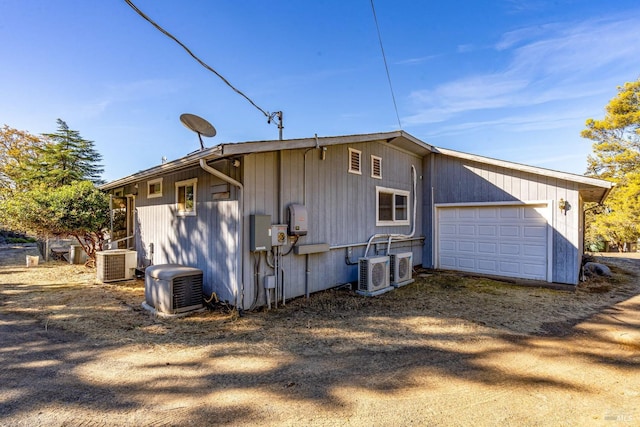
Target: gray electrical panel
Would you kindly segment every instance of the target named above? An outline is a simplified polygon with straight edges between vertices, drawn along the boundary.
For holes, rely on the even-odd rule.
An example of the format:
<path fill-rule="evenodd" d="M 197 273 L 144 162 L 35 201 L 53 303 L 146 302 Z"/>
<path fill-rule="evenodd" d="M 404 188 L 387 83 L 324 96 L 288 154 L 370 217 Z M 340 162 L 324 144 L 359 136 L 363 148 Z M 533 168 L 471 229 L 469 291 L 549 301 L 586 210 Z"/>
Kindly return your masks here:
<path fill-rule="evenodd" d="M 308 224 L 307 223 L 307 210 L 305 206 L 300 204 L 293 204 L 288 207 L 289 219 L 289 235 L 294 236 L 303 236 L 307 235 Z"/>
<path fill-rule="evenodd" d="M 256 214 L 250 216 L 250 252 L 256 252 L 267 251 L 271 250 L 272 245 L 271 234 L 271 215 L 254 215 Z"/>

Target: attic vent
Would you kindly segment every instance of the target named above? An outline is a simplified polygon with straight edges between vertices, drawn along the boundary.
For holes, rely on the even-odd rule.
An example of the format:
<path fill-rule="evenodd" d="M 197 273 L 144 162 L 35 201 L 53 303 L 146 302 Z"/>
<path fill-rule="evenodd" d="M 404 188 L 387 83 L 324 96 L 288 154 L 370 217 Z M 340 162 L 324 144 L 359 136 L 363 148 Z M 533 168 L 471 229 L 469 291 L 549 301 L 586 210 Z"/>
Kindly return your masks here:
<path fill-rule="evenodd" d="M 371 177 L 381 179 L 382 177 L 382 158 L 375 156 L 371 155 Z"/>
<path fill-rule="evenodd" d="M 349 148 L 349 168 L 348 172 L 361 175 L 361 151 Z"/>

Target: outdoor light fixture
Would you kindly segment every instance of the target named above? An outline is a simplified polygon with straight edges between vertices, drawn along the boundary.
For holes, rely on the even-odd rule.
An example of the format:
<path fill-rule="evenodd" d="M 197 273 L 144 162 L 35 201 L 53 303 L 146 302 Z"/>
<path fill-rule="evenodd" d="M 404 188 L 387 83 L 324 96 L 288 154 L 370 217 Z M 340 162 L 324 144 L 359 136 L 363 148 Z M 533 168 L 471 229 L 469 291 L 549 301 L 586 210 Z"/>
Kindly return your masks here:
<path fill-rule="evenodd" d="M 558 206 L 560 210 L 566 214 L 567 208 L 568 208 L 567 203 L 563 198 L 561 198 L 558 203 Z"/>

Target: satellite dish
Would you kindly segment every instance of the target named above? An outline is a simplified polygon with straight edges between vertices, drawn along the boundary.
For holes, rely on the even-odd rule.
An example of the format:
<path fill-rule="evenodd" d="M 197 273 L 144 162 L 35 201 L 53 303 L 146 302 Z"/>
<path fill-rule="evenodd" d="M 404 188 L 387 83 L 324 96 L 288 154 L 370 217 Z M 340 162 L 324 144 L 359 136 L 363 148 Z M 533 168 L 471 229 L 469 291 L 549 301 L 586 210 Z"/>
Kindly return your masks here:
<path fill-rule="evenodd" d="M 204 149 L 204 145 L 202 140 L 202 136 L 209 137 L 214 137 L 216 134 L 216 130 L 213 125 L 203 118 L 193 114 L 185 113 L 180 116 L 180 120 L 184 126 L 193 131 L 197 133 L 201 144 L 201 149 Z"/>

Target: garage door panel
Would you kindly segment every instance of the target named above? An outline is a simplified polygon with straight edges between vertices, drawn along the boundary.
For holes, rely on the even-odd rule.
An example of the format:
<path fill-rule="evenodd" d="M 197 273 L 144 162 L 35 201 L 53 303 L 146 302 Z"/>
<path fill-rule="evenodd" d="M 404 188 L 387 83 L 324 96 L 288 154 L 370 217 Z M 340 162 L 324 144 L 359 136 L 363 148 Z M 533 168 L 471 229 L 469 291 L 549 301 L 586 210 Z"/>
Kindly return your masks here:
<path fill-rule="evenodd" d="M 497 252 L 497 247 L 498 247 L 496 243 L 492 243 L 480 242 L 482 243 L 478 243 L 478 253 L 483 255 L 490 254 L 496 254 Z"/>
<path fill-rule="evenodd" d="M 457 262 L 458 267 L 465 270 L 474 269 L 476 263 L 474 258 L 470 258 L 458 257 Z"/>
<path fill-rule="evenodd" d="M 546 273 L 546 266 L 544 265 L 530 264 L 523 264 L 523 274 L 527 276 L 544 276 Z"/>
<path fill-rule="evenodd" d="M 458 228 L 458 233 L 459 235 L 470 236 L 475 236 L 476 232 L 475 233 L 476 227 L 473 225 L 459 225 Z"/>
<path fill-rule="evenodd" d="M 438 241 L 437 266 L 444 269 L 450 269 L 502 276 L 546 280 L 547 276 L 548 238 L 548 227 L 546 219 L 538 211 L 546 208 L 527 206 L 494 206 L 490 207 L 455 207 L 438 209 Z"/>
<path fill-rule="evenodd" d="M 498 218 L 498 214 L 499 210 L 496 208 L 484 208 L 478 210 L 478 218 L 481 219 L 493 219 Z"/>
<path fill-rule="evenodd" d="M 520 208 L 516 207 L 503 207 L 499 209 L 499 217 L 502 219 L 512 219 L 519 218 L 520 216 Z"/>
<path fill-rule="evenodd" d="M 479 273 L 480 272 L 487 274 L 497 274 L 497 261 L 493 260 L 487 260 L 479 259 L 477 265 Z"/>
<path fill-rule="evenodd" d="M 516 225 L 511 225 L 507 226 L 503 225 L 499 227 L 499 236 L 502 237 L 519 237 L 520 233 L 520 229 L 521 228 Z"/>
<path fill-rule="evenodd" d="M 467 241 L 463 241 L 458 243 L 458 250 L 462 252 L 468 252 L 475 253 L 476 251 L 476 243 Z"/>
<path fill-rule="evenodd" d="M 545 226 L 539 225 L 541 226 L 527 226 L 523 227 L 523 236 L 526 238 L 533 238 L 544 239 L 546 240 L 547 231 Z"/>
<path fill-rule="evenodd" d="M 510 275 L 519 273 L 520 271 L 520 263 L 516 262 L 500 261 L 499 264 L 499 269 L 500 267 L 499 273 L 502 274 L 510 274 Z"/>
<path fill-rule="evenodd" d="M 546 257 L 547 249 L 545 245 L 539 245 L 523 244 L 523 255 L 528 256 L 541 258 L 542 257 Z"/>
<path fill-rule="evenodd" d="M 481 236 L 497 236 L 497 232 L 498 228 L 496 225 L 478 225 L 478 235 Z"/>
<path fill-rule="evenodd" d="M 506 244 L 502 243 L 501 245 L 500 243 L 500 254 L 503 255 L 512 256 L 516 256 L 520 255 L 521 249 L 520 245 L 516 244 Z"/>

